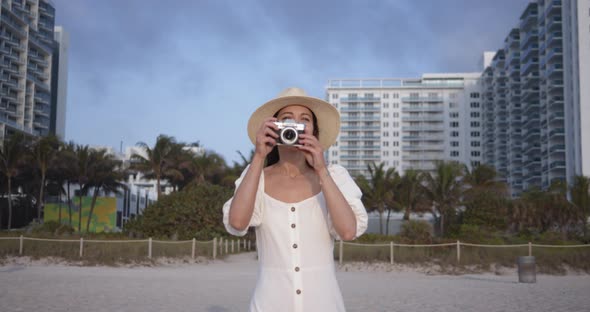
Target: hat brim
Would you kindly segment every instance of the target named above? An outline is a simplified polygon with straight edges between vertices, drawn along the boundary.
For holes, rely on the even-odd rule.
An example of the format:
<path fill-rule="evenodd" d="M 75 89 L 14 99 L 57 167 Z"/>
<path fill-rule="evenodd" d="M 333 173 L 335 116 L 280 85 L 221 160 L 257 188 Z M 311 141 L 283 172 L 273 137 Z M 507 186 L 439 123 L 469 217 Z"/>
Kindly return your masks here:
<path fill-rule="evenodd" d="M 340 115 L 337 109 L 327 102 L 317 98 L 305 96 L 284 96 L 268 101 L 257 109 L 251 116 L 248 123 L 248 134 L 250 139 L 255 146 L 256 142 L 256 134 L 265 119 L 272 116 L 283 108 L 292 105 L 299 105 L 304 106 L 311 110 L 316 115 L 319 132 L 319 142 L 322 148 L 326 151 L 336 141 L 340 128 Z"/>

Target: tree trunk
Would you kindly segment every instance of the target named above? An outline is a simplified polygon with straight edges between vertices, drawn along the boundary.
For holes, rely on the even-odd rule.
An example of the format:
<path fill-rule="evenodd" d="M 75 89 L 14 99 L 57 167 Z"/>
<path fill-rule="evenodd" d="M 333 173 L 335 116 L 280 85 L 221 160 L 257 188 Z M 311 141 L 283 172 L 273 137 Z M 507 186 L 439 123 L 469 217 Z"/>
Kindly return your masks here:
<path fill-rule="evenodd" d="M 386 235 L 389 235 L 389 227 L 390 219 L 391 209 L 388 209 L 388 212 L 386 222 Z"/>
<path fill-rule="evenodd" d="M 404 221 L 408 221 L 410 220 L 410 216 L 411 206 L 409 205 L 407 205 L 405 210 L 404 213 L 403 219 Z"/>
<path fill-rule="evenodd" d="M 61 226 L 62 223 L 61 221 L 62 217 L 62 211 L 61 194 L 61 189 L 58 193 L 58 221 Z"/>
<path fill-rule="evenodd" d="M 45 172 L 42 172 L 41 177 L 41 181 L 39 193 L 39 197 L 37 203 L 37 218 L 39 221 L 39 223 L 43 223 L 41 221 L 41 209 L 43 205 L 44 199 L 43 201 L 43 196 L 45 185 Z"/>
<path fill-rule="evenodd" d="M 440 217 L 440 225 L 441 237 L 444 237 L 444 215 L 441 210 Z"/>
<path fill-rule="evenodd" d="M 91 205 L 88 218 L 87 221 L 86 230 L 87 234 L 89 232 L 89 228 L 93 212 L 94 207 L 97 199 L 99 187 L 95 187 L 93 194 Z"/>
<path fill-rule="evenodd" d="M 68 208 L 69 218 L 69 225 L 71 228 L 72 224 L 72 209 L 71 205 L 70 188 L 70 183 L 68 179 L 67 186 L 67 193 Z"/>
<path fill-rule="evenodd" d="M 79 217 L 78 232 L 81 234 L 82 215 L 82 188 L 80 183 L 79 186 Z"/>
<path fill-rule="evenodd" d="M 381 211 L 379 211 L 380 227 L 380 234 L 383 234 L 383 212 Z"/>
<path fill-rule="evenodd" d="M 7 229 L 11 230 L 12 212 L 12 195 L 11 182 L 11 178 L 9 175 L 8 180 L 8 194 L 7 198 L 9 211 L 8 216 L 8 224 Z"/>
<path fill-rule="evenodd" d="M 157 179 L 157 200 L 159 200 L 161 194 L 160 181 L 160 177 L 158 174 Z"/>

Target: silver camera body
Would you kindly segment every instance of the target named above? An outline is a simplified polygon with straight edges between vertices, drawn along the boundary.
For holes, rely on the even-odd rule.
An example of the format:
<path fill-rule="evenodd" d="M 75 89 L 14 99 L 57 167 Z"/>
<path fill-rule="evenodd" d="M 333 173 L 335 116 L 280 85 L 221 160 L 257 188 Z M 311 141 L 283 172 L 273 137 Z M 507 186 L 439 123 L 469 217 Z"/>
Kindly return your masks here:
<path fill-rule="evenodd" d="M 295 146 L 302 145 L 299 142 L 299 135 L 304 133 L 305 128 L 305 124 L 298 123 L 291 119 L 287 119 L 281 122 L 273 122 L 277 125 L 278 129 L 277 133 L 279 136 L 277 139 L 277 144 Z"/>

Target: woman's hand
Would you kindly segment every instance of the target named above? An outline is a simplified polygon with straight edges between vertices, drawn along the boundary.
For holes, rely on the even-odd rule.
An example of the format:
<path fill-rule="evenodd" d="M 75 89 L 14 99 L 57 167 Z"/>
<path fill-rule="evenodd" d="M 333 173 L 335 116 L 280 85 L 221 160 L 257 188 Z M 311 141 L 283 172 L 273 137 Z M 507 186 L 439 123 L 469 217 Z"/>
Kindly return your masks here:
<path fill-rule="evenodd" d="M 256 134 L 256 139 L 255 154 L 263 158 L 265 158 L 272 150 L 276 144 L 276 141 L 279 135 L 274 131 L 278 131 L 278 127 L 274 122 L 278 120 L 274 117 L 269 117 L 264 120 Z"/>
<path fill-rule="evenodd" d="M 326 167 L 323 150 L 317 138 L 311 134 L 306 133 L 299 135 L 299 142 L 302 146 L 297 146 L 304 154 L 307 161 L 313 168 L 315 172 L 319 174 Z"/>

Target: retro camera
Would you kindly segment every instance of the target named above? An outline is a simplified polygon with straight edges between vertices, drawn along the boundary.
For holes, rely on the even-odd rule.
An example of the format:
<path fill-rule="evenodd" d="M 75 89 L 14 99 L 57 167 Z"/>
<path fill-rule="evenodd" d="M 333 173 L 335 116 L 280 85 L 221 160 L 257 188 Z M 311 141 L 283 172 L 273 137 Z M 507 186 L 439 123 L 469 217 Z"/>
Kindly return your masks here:
<path fill-rule="evenodd" d="M 305 129 L 305 124 L 298 123 L 291 119 L 287 119 L 281 122 L 273 122 L 278 126 L 278 131 L 276 131 L 279 136 L 277 140 L 277 144 L 288 145 L 294 146 L 299 145 L 299 134 L 303 134 Z"/>

